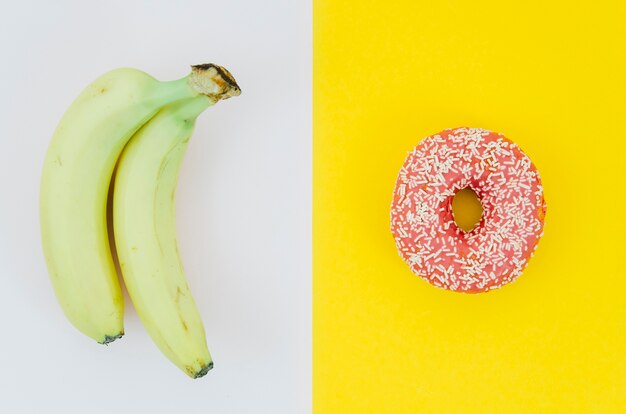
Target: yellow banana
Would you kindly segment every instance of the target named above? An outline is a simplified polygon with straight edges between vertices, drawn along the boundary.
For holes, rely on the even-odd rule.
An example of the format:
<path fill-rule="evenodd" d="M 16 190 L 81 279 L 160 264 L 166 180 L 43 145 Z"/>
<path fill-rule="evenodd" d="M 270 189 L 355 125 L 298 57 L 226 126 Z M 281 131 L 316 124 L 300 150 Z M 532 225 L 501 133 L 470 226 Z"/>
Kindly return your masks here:
<path fill-rule="evenodd" d="M 116 246 L 124 281 L 134 306 L 142 322 L 159 349 L 176 365 L 192 378 L 202 377 L 212 368 L 213 363 L 206 344 L 204 327 L 184 275 L 176 241 L 175 210 L 174 198 L 179 169 L 197 117 L 208 107 L 218 100 L 238 95 L 241 91 L 227 71 L 215 72 L 214 80 L 224 91 L 211 97 L 203 96 L 176 102 L 165 107 L 132 137 L 119 160 L 115 182 L 113 202 L 113 221 Z"/>
<path fill-rule="evenodd" d="M 73 103 L 64 115 L 53 136 L 43 166 L 40 197 L 40 216 L 43 248 L 50 276 L 57 297 L 67 317 L 80 331 L 101 343 L 108 343 L 123 335 L 123 300 L 108 241 L 106 217 L 107 193 L 114 167 L 122 150 L 132 135 L 164 106 L 175 101 L 201 95 L 209 97 L 221 94 L 223 88 L 214 81 L 217 65 L 199 65 L 193 67 L 192 73 L 184 78 L 169 82 L 160 82 L 143 72 L 132 69 L 117 69 L 103 75 L 86 88 Z"/>

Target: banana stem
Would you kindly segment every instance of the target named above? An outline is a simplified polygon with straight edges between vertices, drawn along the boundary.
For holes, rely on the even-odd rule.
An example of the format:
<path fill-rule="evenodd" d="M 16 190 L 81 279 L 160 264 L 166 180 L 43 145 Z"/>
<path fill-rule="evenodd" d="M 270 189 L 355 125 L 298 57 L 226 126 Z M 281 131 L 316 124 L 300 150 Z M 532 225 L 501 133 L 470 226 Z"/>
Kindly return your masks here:
<path fill-rule="evenodd" d="M 176 116 L 189 122 L 194 120 L 206 109 L 217 102 L 206 95 L 201 95 L 193 98 L 181 100 L 169 105 L 169 109 Z"/>
<path fill-rule="evenodd" d="M 231 97 L 240 95 L 241 90 L 234 78 L 228 70 L 218 65 L 210 63 L 206 64 L 192 65 L 192 72 L 188 77 L 188 83 L 191 88 L 198 93 L 207 96 L 216 102 L 223 99 L 227 99 Z"/>

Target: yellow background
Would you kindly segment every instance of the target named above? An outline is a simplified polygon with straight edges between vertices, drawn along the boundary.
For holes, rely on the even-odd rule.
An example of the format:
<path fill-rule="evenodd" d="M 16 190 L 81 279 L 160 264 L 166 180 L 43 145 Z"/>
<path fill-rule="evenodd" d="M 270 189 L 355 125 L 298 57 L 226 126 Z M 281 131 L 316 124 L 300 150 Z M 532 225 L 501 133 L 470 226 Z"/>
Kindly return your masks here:
<path fill-rule="evenodd" d="M 624 413 L 626 404 L 626 229 L 624 209 L 626 177 L 626 8 L 622 2 L 585 1 L 522 2 L 492 1 L 314 1 L 314 410 L 315 414 L 384 413 Z M 481 127 L 504 133 L 523 148 L 541 172 L 548 206 L 545 234 L 532 261 L 518 281 L 497 291 L 473 296 L 439 290 L 412 274 L 398 255 L 389 228 L 389 208 L 395 179 L 404 158 L 420 139 L 448 127 Z"/>

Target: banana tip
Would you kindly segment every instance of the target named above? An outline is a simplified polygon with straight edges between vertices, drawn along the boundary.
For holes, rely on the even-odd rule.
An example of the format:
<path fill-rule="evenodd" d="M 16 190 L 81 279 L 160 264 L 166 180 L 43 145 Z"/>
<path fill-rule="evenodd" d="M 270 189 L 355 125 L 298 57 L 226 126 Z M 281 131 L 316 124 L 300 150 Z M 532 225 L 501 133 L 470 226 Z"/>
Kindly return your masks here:
<path fill-rule="evenodd" d="M 207 364 L 208 365 L 203 366 L 200 370 L 196 372 L 193 376 L 194 379 L 200 378 L 204 376 L 214 367 L 214 363 L 212 361 Z"/>
<path fill-rule="evenodd" d="M 110 336 L 111 335 L 105 335 L 104 340 L 98 343 L 105 345 L 107 345 L 112 342 L 120 338 L 124 335 L 124 332 L 120 332 L 119 334 Z"/>

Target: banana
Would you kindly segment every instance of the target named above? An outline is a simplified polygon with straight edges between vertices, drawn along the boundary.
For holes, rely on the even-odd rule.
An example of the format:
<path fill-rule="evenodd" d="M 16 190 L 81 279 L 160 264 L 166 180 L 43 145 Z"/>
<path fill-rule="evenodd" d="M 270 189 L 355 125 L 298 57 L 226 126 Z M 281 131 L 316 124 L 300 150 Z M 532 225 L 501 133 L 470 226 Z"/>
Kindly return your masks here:
<path fill-rule="evenodd" d="M 241 90 L 227 72 L 222 72 L 224 91 L 221 96 L 206 97 L 202 96 L 173 103 L 164 108 L 132 137 L 119 160 L 114 189 L 113 204 L 113 222 L 116 247 L 124 281 L 134 306 L 147 331 L 162 353 L 189 376 L 195 378 L 203 376 L 214 366 L 206 343 L 204 327 L 184 275 L 176 240 L 175 209 L 174 199 L 179 169 L 197 117 L 208 107 L 219 100 L 238 95 Z"/>
<path fill-rule="evenodd" d="M 205 95 L 208 100 L 222 95 L 224 88 L 219 66 L 207 64 L 193 66 L 191 74 L 184 78 L 168 82 L 160 82 L 143 72 L 133 69 L 117 69 L 103 75 L 86 88 L 73 103 L 62 118 L 54 134 L 44 161 L 40 192 L 40 213 L 42 244 L 50 277 L 57 297 L 66 316 L 79 331 L 105 345 L 123 335 L 123 298 L 113 262 L 108 240 L 106 214 L 107 194 L 113 170 L 122 150 L 132 135 L 164 106 L 174 101 Z"/>

